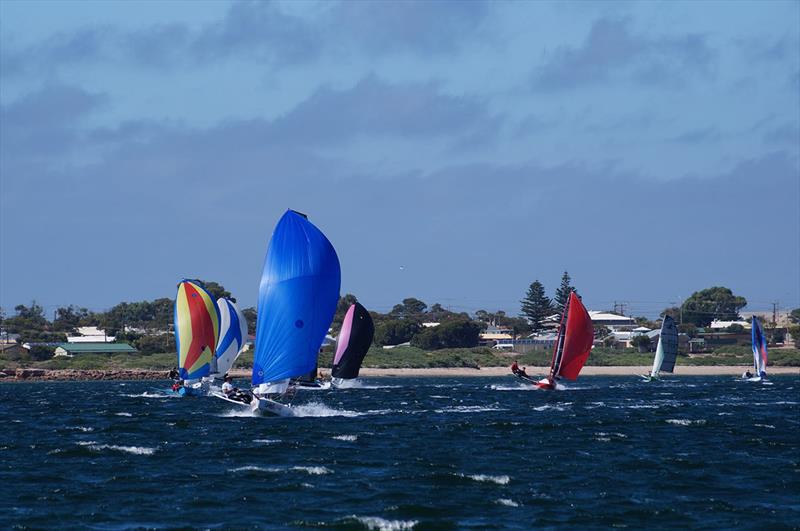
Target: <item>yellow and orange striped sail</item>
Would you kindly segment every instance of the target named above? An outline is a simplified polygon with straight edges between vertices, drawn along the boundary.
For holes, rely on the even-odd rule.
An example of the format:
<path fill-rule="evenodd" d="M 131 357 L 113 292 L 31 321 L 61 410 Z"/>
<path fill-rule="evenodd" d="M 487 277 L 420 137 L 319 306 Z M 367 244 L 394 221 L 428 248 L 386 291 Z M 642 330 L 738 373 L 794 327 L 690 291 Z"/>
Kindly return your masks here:
<path fill-rule="evenodd" d="M 211 365 L 219 335 L 220 314 L 215 302 L 199 281 L 189 280 L 179 282 L 175 305 L 174 323 L 179 372 L 182 379 L 196 379 L 208 375 L 211 369 Z"/>

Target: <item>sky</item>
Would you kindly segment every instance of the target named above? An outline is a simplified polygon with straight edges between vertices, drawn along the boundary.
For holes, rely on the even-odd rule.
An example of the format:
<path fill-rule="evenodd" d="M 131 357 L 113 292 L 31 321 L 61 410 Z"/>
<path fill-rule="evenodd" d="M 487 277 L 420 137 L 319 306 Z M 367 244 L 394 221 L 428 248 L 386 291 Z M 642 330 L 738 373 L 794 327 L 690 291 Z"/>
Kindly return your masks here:
<path fill-rule="evenodd" d="M 101 311 L 118 303 L 174 296 L 176 282 L 185 277 L 219 281 L 245 306 L 254 305 L 267 245 L 274 225 L 288 207 L 305 213 L 332 241 L 342 265 L 342 293 L 354 293 L 370 310 L 385 311 L 408 296 L 457 311 L 502 310 L 516 315 L 528 285 L 538 278 L 551 296 L 566 269 L 590 309 L 608 309 L 622 301 L 628 314 L 654 316 L 699 290 L 720 284 L 747 298 L 750 311 L 800 307 L 800 2 L 332 2 L 30 2 L 0 1 L 0 305 L 8 312 L 35 299 L 48 310 L 71 304 Z"/>

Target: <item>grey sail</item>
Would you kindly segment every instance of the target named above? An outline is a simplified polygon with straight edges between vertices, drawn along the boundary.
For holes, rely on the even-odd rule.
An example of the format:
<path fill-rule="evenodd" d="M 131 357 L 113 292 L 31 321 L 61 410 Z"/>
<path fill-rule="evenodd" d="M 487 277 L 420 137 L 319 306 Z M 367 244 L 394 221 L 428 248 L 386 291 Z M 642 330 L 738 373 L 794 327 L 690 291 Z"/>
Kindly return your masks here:
<path fill-rule="evenodd" d="M 663 349 L 663 359 L 660 370 L 664 372 L 672 373 L 674 368 L 678 351 L 678 330 L 673 318 L 665 315 L 659 340 Z"/>

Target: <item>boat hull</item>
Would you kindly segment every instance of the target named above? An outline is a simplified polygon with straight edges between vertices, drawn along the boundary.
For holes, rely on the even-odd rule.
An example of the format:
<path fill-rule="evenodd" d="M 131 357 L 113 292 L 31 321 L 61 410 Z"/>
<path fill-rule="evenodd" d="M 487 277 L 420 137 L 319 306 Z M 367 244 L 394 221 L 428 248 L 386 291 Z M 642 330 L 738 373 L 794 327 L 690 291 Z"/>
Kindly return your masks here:
<path fill-rule="evenodd" d="M 554 383 L 548 379 L 543 379 L 535 383 L 537 388 L 547 390 L 555 390 L 555 387 L 556 388 Z"/>
<path fill-rule="evenodd" d="M 296 416 L 294 409 L 289 406 L 270 399 L 262 398 L 257 398 L 248 403 L 238 400 L 232 399 L 219 392 L 212 392 L 211 396 L 218 398 L 242 410 L 249 411 L 256 415 L 289 417 Z"/>

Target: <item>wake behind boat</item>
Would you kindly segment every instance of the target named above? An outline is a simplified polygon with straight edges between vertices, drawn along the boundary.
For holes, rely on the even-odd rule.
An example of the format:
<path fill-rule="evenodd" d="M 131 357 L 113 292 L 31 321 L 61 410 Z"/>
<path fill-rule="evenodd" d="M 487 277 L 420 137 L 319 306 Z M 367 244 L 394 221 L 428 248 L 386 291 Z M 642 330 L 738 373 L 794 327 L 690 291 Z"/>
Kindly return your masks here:
<path fill-rule="evenodd" d="M 645 382 L 649 382 L 658 380 L 661 371 L 671 373 L 673 372 L 678 352 L 678 331 L 673 318 L 667 315 L 663 320 L 656 351 L 653 366 L 649 375 L 641 375 Z"/>
<path fill-rule="evenodd" d="M 252 374 L 252 397 L 249 403 L 231 398 L 230 394 L 217 397 L 258 414 L 289 416 L 294 414 L 290 404 L 297 387 L 290 385 L 291 379 L 304 375 L 315 369 L 319 349 L 332 320 L 338 303 L 341 272 L 338 258 L 332 244 L 317 227 L 310 223 L 305 215 L 289 210 L 280 219 L 274 231 L 268 247 L 259 290 L 256 342 Z"/>

